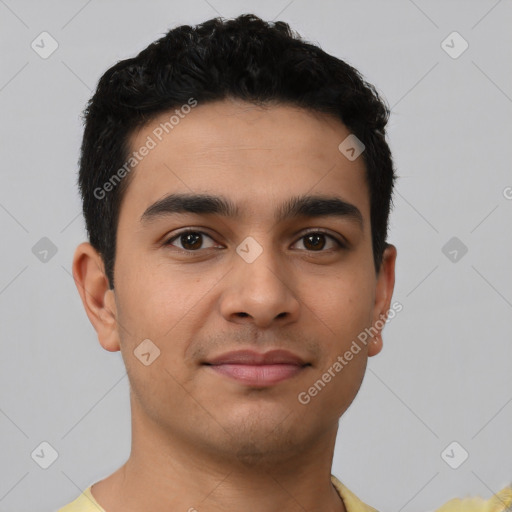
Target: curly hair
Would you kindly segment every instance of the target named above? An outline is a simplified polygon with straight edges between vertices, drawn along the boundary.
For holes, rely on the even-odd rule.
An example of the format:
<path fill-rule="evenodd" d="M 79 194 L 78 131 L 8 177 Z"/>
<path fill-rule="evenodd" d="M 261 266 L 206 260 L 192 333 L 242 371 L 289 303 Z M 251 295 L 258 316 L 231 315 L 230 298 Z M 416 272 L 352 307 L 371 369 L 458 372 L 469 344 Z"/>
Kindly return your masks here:
<path fill-rule="evenodd" d="M 231 98 L 240 99 L 257 105 L 272 104 L 289 104 L 314 112 L 326 113 L 340 120 L 366 146 L 363 154 L 370 197 L 370 217 L 375 271 L 379 272 L 386 241 L 395 175 L 390 149 L 386 141 L 385 128 L 391 112 L 372 84 L 367 83 L 358 71 L 342 60 L 328 54 L 319 47 L 304 40 L 283 21 L 267 22 L 252 14 L 245 14 L 229 20 L 217 17 L 195 26 L 184 25 L 173 28 L 134 57 L 120 61 L 104 73 L 84 111 L 84 133 L 80 152 L 78 182 L 89 241 L 102 257 L 110 288 L 114 288 L 114 266 L 116 247 L 116 234 L 121 202 L 133 174 L 129 174 L 107 194 L 98 195 L 97 191 L 122 167 L 130 153 L 130 135 L 160 114 L 187 103 L 192 97 L 201 104 Z"/>

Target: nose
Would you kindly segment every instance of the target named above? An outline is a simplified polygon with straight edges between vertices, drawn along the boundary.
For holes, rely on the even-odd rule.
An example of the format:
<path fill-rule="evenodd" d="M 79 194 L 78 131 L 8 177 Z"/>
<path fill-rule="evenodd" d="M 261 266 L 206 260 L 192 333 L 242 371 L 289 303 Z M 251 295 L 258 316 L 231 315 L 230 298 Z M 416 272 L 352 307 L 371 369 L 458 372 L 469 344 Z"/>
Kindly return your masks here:
<path fill-rule="evenodd" d="M 300 303 L 294 291 L 293 274 L 290 270 L 286 270 L 285 266 L 270 249 L 266 248 L 253 262 L 248 262 L 237 254 L 234 255 L 234 266 L 226 277 L 224 290 L 222 294 L 220 307 L 222 316 L 228 321 L 241 324 L 250 323 L 260 328 L 267 328 L 274 325 L 281 326 L 297 321 L 300 309 Z"/>

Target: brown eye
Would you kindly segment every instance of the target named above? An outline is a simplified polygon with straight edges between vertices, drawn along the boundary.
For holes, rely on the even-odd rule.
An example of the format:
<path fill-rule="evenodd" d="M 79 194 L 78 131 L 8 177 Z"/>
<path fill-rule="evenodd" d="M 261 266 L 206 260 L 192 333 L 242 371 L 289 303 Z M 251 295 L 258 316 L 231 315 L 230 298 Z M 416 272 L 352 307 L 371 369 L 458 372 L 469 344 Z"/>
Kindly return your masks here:
<path fill-rule="evenodd" d="M 188 251 L 196 251 L 199 249 L 203 248 L 205 238 L 213 241 L 213 239 L 204 233 L 200 231 L 189 230 L 180 233 L 174 236 L 168 240 L 165 244 L 166 246 L 171 245 L 175 245 L 175 241 L 177 241 L 179 245 L 176 245 L 179 248 Z M 211 248 L 214 245 L 210 245 Z"/>
<path fill-rule="evenodd" d="M 303 237 L 304 241 L 304 245 L 307 249 L 316 250 L 321 250 L 325 245 L 325 235 L 318 233 L 313 233 L 307 235 Z"/>
<path fill-rule="evenodd" d="M 307 251 L 314 252 L 324 252 L 330 249 L 336 249 L 345 248 L 344 244 L 333 236 L 323 232 L 319 231 L 311 231 L 301 237 L 297 243 L 301 240 L 304 247 Z"/>

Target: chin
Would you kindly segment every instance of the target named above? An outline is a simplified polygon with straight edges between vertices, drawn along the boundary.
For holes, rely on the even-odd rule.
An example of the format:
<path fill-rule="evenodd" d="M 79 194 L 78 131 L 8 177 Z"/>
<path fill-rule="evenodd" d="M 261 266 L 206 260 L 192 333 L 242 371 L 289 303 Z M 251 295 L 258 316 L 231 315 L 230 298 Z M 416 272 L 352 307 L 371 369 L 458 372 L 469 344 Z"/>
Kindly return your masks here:
<path fill-rule="evenodd" d="M 308 433 L 304 428 L 304 423 L 300 424 L 293 419 L 294 415 L 284 412 L 281 408 L 281 414 L 276 418 L 265 417 L 261 415 L 252 415 L 250 421 L 246 420 L 242 423 L 227 425 L 223 424 L 229 436 L 226 442 L 225 448 L 232 455 L 244 466 L 274 467 L 278 463 L 282 463 L 296 456 L 312 441 L 319 435 L 315 432 Z"/>

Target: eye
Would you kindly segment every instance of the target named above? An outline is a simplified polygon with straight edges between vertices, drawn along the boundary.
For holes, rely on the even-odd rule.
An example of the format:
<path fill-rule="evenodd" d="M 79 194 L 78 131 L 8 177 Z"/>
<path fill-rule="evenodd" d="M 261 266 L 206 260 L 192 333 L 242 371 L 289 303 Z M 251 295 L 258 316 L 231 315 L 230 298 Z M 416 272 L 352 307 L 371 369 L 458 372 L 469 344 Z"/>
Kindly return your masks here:
<path fill-rule="evenodd" d="M 208 247 L 204 247 L 204 240 L 205 238 L 213 242 L 213 239 L 205 233 L 201 231 L 189 229 L 179 233 L 175 235 L 164 243 L 165 246 L 174 246 L 174 241 L 177 240 L 180 245 L 176 246 L 180 249 L 188 251 L 195 251 L 211 247 L 215 245 L 211 245 Z"/>
<path fill-rule="evenodd" d="M 322 250 L 329 245 L 326 239 L 330 240 L 331 244 L 332 245 L 325 250 L 334 249 L 338 249 L 345 248 L 345 245 L 339 240 L 333 236 L 326 233 L 322 231 L 311 231 L 302 236 L 297 243 L 301 240 L 305 249 L 311 252 L 326 252 Z"/>
<path fill-rule="evenodd" d="M 216 246 L 214 239 L 202 231 L 189 228 L 174 235 L 165 242 L 163 246 L 172 246 L 187 252 L 197 252 L 201 249 L 208 249 Z M 309 252 L 327 252 L 330 250 L 337 250 L 347 247 L 342 242 L 332 235 L 319 230 L 312 230 L 301 237 L 294 245 L 302 242 L 303 248 L 299 247 L 300 250 L 306 250 Z M 207 240 L 211 241 L 209 245 L 204 245 Z"/>

